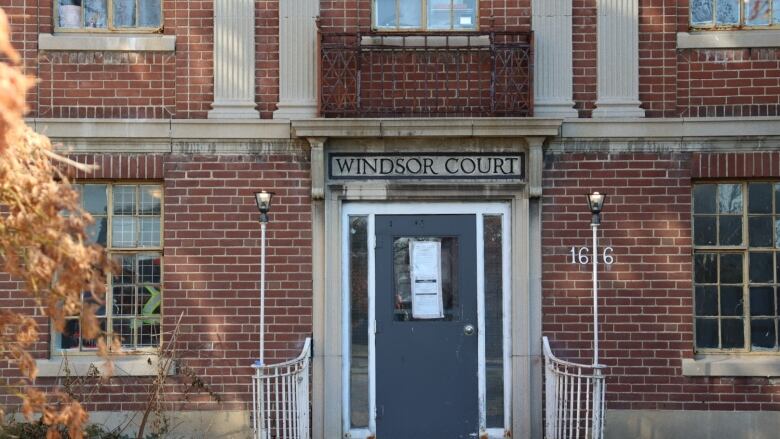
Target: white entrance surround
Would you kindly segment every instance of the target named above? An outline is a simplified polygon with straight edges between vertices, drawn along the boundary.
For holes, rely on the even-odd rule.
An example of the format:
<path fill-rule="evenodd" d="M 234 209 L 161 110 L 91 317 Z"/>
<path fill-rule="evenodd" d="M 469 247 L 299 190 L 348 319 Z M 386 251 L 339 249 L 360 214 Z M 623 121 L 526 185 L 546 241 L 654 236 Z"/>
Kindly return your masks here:
<path fill-rule="evenodd" d="M 259 119 L 259 113 L 255 108 L 255 2 L 251 0 L 220 0 L 214 2 L 214 35 L 213 56 L 214 78 L 214 100 L 207 118 L 214 119 Z"/>
<path fill-rule="evenodd" d="M 316 18 L 319 14 L 319 0 L 289 0 L 279 2 L 279 100 L 276 110 L 273 115 L 274 119 L 300 119 L 316 117 L 318 108 L 317 97 L 318 89 L 317 79 L 318 49 Z"/>
<path fill-rule="evenodd" d="M 578 112 L 574 108 L 573 93 L 572 46 L 572 0 L 532 0 L 532 26 L 535 41 L 534 68 L 534 117 L 578 118 Z"/>
<path fill-rule="evenodd" d="M 342 379 L 344 383 L 342 394 L 343 414 L 343 429 L 352 438 L 366 439 L 376 435 L 376 371 L 375 330 L 372 324 L 375 320 L 375 267 L 373 247 L 374 243 L 374 215 L 402 215 L 406 214 L 421 215 L 468 214 L 476 215 L 477 281 L 479 421 L 480 432 L 486 432 L 489 438 L 504 438 L 506 430 L 511 430 L 511 400 L 512 378 L 510 365 L 511 320 L 510 311 L 511 307 L 510 244 L 510 209 L 508 203 L 391 203 L 344 203 L 342 209 L 342 238 L 341 242 L 342 256 L 342 347 L 344 354 L 342 369 Z M 349 350 L 350 332 L 350 299 L 349 282 L 350 268 L 347 262 L 349 257 L 349 216 L 368 216 L 368 283 L 369 359 L 369 429 L 350 429 L 350 361 Z M 500 215 L 502 219 L 502 297 L 504 385 L 504 427 L 488 429 L 486 425 L 485 323 L 484 254 L 483 223 L 484 215 Z"/>
<path fill-rule="evenodd" d="M 539 201 L 543 163 L 542 149 L 545 139 L 559 135 L 561 121 L 553 119 L 495 118 L 452 118 L 448 119 L 331 119 L 295 120 L 291 121 L 293 137 L 307 140 L 311 148 L 313 336 L 312 439 L 327 439 L 345 437 L 344 414 L 344 365 L 346 354 L 343 343 L 344 316 L 342 246 L 344 208 L 355 203 L 412 203 L 431 205 L 438 203 L 498 203 L 508 207 L 511 255 L 509 259 L 511 338 L 508 351 L 511 388 L 509 409 L 511 424 L 505 436 L 542 439 L 541 266 L 541 206 Z M 524 153 L 526 159 L 526 181 L 432 180 L 397 179 L 387 180 L 348 180 L 330 179 L 327 170 L 329 153 L 389 153 L 399 154 L 462 153 Z"/>
<path fill-rule="evenodd" d="M 611 118 L 644 117 L 645 113 L 640 107 L 639 94 L 639 67 L 638 42 L 639 0 L 597 0 L 597 95 L 596 108 L 593 112 L 593 118 Z"/>

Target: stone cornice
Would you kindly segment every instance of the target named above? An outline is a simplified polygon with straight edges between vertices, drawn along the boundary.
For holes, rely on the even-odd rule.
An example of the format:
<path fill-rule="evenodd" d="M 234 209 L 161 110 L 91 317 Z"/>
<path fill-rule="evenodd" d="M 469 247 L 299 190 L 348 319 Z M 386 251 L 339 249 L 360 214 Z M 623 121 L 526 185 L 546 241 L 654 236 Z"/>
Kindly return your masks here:
<path fill-rule="evenodd" d="M 416 138 L 437 137 L 501 137 L 556 136 L 560 135 L 561 119 L 513 118 L 388 118 L 386 119 L 316 119 L 292 121 L 292 132 L 295 137 L 363 138 L 410 137 Z"/>

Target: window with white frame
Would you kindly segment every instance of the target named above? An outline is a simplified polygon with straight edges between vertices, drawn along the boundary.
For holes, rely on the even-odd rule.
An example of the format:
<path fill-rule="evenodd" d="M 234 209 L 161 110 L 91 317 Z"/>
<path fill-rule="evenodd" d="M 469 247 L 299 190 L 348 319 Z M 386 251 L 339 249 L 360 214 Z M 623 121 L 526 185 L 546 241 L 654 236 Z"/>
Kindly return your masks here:
<path fill-rule="evenodd" d="M 773 26 L 780 26 L 780 0 L 690 0 L 690 22 L 692 27 L 699 28 L 765 28 Z"/>
<path fill-rule="evenodd" d="M 162 184 L 128 184 L 86 183 L 74 185 L 81 195 L 82 208 L 91 214 L 96 222 L 86 230 L 88 239 L 105 247 L 117 265 L 118 271 L 110 278 L 105 298 L 96 313 L 102 330 L 108 337 L 118 337 L 124 350 L 131 351 L 160 346 L 160 328 L 162 293 L 162 194 Z M 89 340 L 81 336 L 81 322 L 78 316 L 67 317 L 64 333 L 53 333 L 54 353 L 91 352 L 97 350 L 97 340 Z M 97 303 L 86 291 L 83 296 L 84 303 Z"/>
<path fill-rule="evenodd" d="M 374 28 L 378 30 L 398 31 L 413 30 L 445 31 L 462 30 L 477 30 L 477 0 L 373 0 Z"/>
<path fill-rule="evenodd" d="M 698 352 L 779 352 L 778 327 L 780 316 L 780 182 L 723 182 L 696 184 L 693 189 L 694 297 L 695 344 Z"/>
<path fill-rule="evenodd" d="M 55 29 L 59 31 L 122 31 L 139 32 L 146 31 L 151 32 L 159 30 L 162 26 L 162 17 L 161 0 L 56 0 L 54 4 L 54 15 Z"/>

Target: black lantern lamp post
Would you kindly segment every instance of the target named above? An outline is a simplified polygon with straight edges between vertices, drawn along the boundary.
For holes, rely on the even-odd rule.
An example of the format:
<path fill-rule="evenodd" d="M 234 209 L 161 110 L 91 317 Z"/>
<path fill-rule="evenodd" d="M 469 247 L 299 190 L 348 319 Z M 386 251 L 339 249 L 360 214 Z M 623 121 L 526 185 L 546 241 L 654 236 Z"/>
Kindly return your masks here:
<path fill-rule="evenodd" d="M 265 330 L 264 326 L 265 322 L 265 259 L 266 235 L 266 226 L 269 221 L 268 213 L 271 207 L 271 200 L 273 196 L 273 192 L 261 191 L 254 194 L 256 202 L 260 215 L 259 221 L 261 226 L 261 267 L 260 290 L 260 325 L 259 358 L 255 364 L 261 367 L 264 363 L 264 336 Z"/>
<path fill-rule="evenodd" d="M 597 231 L 601 221 L 601 213 L 606 196 L 606 194 L 601 194 L 598 192 L 594 192 L 588 195 L 588 205 L 592 215 L 591 226 L 592 230 L 593 248 L 592 267 L 593 271 L 592 275 L 593 281 L 593 334 L 594 340 L 593 365 L 598 367 L 598 355 L 599 351 L 598 346 L 598 279 L 597 275 L 598 265 L 598 242 Z M 600 369 L 596 368 L 596 373 L 600 373 Z"/>

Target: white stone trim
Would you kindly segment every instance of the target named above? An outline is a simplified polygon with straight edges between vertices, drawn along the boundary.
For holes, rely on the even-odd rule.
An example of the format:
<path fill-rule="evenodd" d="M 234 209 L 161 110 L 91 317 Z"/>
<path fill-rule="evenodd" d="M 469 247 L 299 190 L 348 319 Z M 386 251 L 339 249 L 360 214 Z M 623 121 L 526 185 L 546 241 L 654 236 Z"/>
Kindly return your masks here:
<path fill-rule="evenodd" d="M 565 121 L 562 126 L 562 138 L 628 138 L 632 139 L 653 138 L 669 139 L 674 138 L 700 138 L 766 136 L 780 136 L 780 117 L 754 117 L 750 118 L 696 118 L 662 119 L 643 118 L 627 119 L 584 119 Z"/>
<path fill-rule="evenodd" d="M 159 359 L 157 354 L 145 354 L 141 355 L 128 354 L 128 355 L 112 359 L 113 369 L 111 376 L 155 376 L 158 372 Z M 71 376 L 86 376 L 93 365 L 97 368 L 102 376 L 106 376 L 110 369 L 104 359 L 94 356 L 70 356 L 66 359 Z M 65 377 L 66 358 L 62 357 L 55 357 L 51 359 L 37 359 L 36 364 L 38 371 L 37 377 Z M 176 372 L 169 369 L 168 374 Z"/>
<path fill-rule="evenodd" d="M 279 2 L 279 102 L 273 116 L 276 119 L 296 119 L 316 117 L 318 110 L 318 84 L 317 73 L 319 53 L 316 52 L 318 48 L 316 18 L 319 14 L 319 0 L 284 0 Z"/>
<path fill-rule="evenodd" d="M 316 119 L 292 121 L 292 134 L 296 137 L 331 137 L 335 138 L 354 137 L 516 137 L 539 136 L 556 136 L 560 134 L 561 119 L 513 118 L 414 118 L 376 119 L 346 119 Z"/>
<path fill-rule="evenodd" d="M 535 49 L 534 58 L 534 116 L 539 117 L 578 118 L 578 112 L 574 109 L 573 94 L 572 45 L 572 0 L 532 0 L 532 28 L 534 32 Z"/>
<path fill-rule="evenodd" d="M 132 52 L 175 52 L 176 36 L 170 35 L 150 34 L 146 35 L 88 34 L 38 34 L 38 46 L 40 51 L 109 51 Z"/>
<path fill-rule="evenodd" d="M 360 42 L 361 46 L 384 46 L 407 47 L 451 47 L 455 48 L 474 47 L 486 47 L 490 46 L 490 37 L 487 35 L 457 35 L 449 36 L 445 35 L 425 36 L 395 36 L 391 34 L 376 36 L 370 35 L 362 36 Z"/>
<path fill-rule="evenodd" d="M 735 402 L 736 410 L 656 410 L 652 409 L 638 410 L 619 410 L 607 409 L 606 414 L 605 439 L 652 439 L 716 439 L 746 438 L 757 439 L 777 438 L 780 430 L 780 412 L 768 407 L 762 411 L 742 410 L 741 403 Z M 686 400 L 680 401 L 679 405 L 698 405 L 698 400 L 694 398 L 690 402 Z M 756 407 L 758 403 L 750 405 Z"/>
<path fill-rule="evenodd" d="M 727 31 L 711 31 L 681 32 L 677 33 L 677 49 L 715 49 L 738 48 L 775 48 L 780 47 L 780 30 L 774 29 L 757 29 L 755 30 Z"/>
<path fill-rule="evenodd" d="M 726 355 L 708 355 L 699 357 L 692 359 L 682 359 L 682 374 L 685 376 L 709 376 L 713 377 L 717 376 L 770 377 L 780 377 L 780 356 L 765 355 L 767 356 L 753 355 L 734 356 Z"/>
<path fill-rule="evenodd" d="M 214 119 L 259 119 L 259 113 L 255 108 L 255 69 L 255 0 L 219 0 L 214 2 L 214 42 L 213 46 L 214 84 L 214 100 L 207 118 Z"/>
<path fill-rule="evenodd" d="M 596 108 L 593 112 L 593 118 L 630 117 L 644 117 L 644 110 L 640 108 L 639 93 L 639 53 L 638 23 L 639 17 L 638 0 L 597 0 L 597 95 Z"/>

